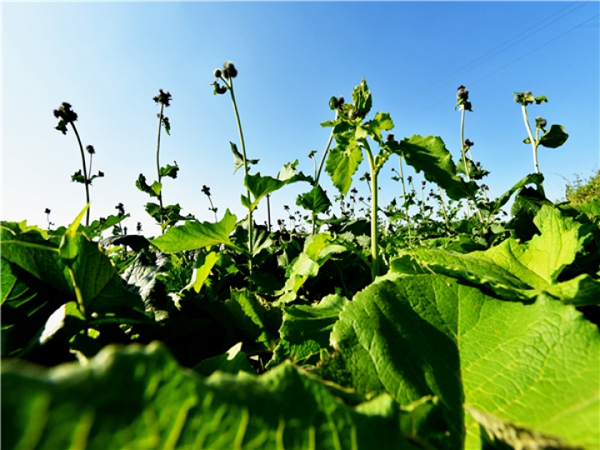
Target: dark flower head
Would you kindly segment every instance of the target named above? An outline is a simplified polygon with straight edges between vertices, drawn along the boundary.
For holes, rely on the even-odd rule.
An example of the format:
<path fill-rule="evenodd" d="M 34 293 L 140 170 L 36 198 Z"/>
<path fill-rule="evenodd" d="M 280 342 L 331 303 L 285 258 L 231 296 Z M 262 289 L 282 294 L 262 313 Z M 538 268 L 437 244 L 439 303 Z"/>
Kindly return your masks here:
<path fill-rule="evenodd" d="M 457 99 L 468 100 L 469 92 L 469 91 L 464 88 L 466 87 L 462 85 L 458 88 L 457 92 L 456 97 L 457 95 Z"/>
<path fill-rule="evenodd" d="M 536 124 L 540 127 L 538 128 L 544 129 L 547 125 L 547 120 L 541 117 L 538 117 L 534 120 L 536 120 Z"/>
<path fill-rule="evenodd" d="M 474 145 L 474 143 L 468 139 L 465 140 L 465 145 L 469 147 L 475 146 Z"/>
<path fill-rule="evenodd" d="M 288 205 L 285 205 L 283 206 L 284 210 L 289 211 L 289 209 L 290 209 Z"/>
<path fill-rule="evenodd" d="M 407 179 L 408 182 L 411 183 L 412 183 L 413 178 L 412 176 L 408 176 Z"/>
<path fill-rule="evenodd" d="M 226 61 L 223 65 L 223 76 L 226 78 L 235 78 L 238 74 L 237 70 L 234 65 L 231 61 Z"/>
<path fill-rule="evenodd" d="M 423 187 L 426 185 L 426 181 L 424 180 L 423 179 L 421 183 Z"/>
<path fill-rule="evenodd" d="M 344 105 L 345 101 L 344 97 L 342 96 L 338 96 L 336 100 L 336 108 L 340 108 Z"/>
<path fill-rule="evenodd" d="M 159 89 L 159 95 L 155 97 L 153 97 L 153 99 L 157 104 L 160 103 L 164 105 L 165 107 L 169 107 L 170 106 L 170 102 L 172 98 L 171 94 L 168 92 L 165 93 L 162 89 Z"/>
<path fill-rule="evenodd" d="M 141 222 L 137 222 L 136 229 L 136 230 L 138 233 L 142 231 L 142 226 Z"/>
<path fill-rule="evenodd" d="M 88 145 L 86 148 L 87 152 L 92 155 L 95 154 L 95 150 L 93 146 L 92 145 Z"/>
<path fill-rule="evenodd" d="M 222 74 L 221 70 L 217 68 L 216 70 L 215 68 L 213 75 L 214 73 L 215 78 L 221 78 Z"/>
<path fill-rule="evenodd" d="M 121 217 L 126 214 L 125 213 L 125 212 L 123 203 L 120 203 L 114 208 L 118 210 L 118 216 Z"/>
<path fill-rule="evenodd" d="M 48 208 L 45 209 L 45 214 L 50 214 L 51 212 L 52 211 Z"/>
<path fill-rule="evenodd" d="M 206 195 L 210 197 L 211 196 L 210 189 L 208 186 L 204 185 L 203 184 L 202 191 L 205 195 Z"/>
<path fill-rule="evenodd" d="M 67 131 L 66 125 L 75 121 L 76 121 L 78 117 L 76 113 L 71 109 L 71 105 L 67 102 L 63 102 L 61 106 L 57 109 L 53 111 L 54 116 L 59 119 L 59 123 L 55 129 L 59 130 L 65 135 Z"/>

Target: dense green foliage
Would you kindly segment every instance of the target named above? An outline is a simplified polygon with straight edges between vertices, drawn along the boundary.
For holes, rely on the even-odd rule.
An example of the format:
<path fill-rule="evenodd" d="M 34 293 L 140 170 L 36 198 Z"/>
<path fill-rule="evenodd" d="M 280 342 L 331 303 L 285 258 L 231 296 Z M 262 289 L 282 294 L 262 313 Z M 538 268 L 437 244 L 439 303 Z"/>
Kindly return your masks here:
<path fill-rule="evenodd" d="M 536 168 L 497 199 L 490 199 L 481 179 L 490 174 L 471 158 L 473 143 L 464 138 L 465 112 L 472 110 L 464 85 L 457 92 L 462 147 L 457 164 L 441 137 L 414 135 L 398 140 L 381 132 L 394 129 L 390 114 L 378 112 L 368 120 L 373 101 L 365 79 L 353 90 L 351 104 L 333 96 L 329 104 L 336 117 L 321 124 L 333 129 L 319 165 L 312 176 L 298 171 L 298 160 L 285 165 L 276 176 L 249 173 L 258 162 L 248 158 L 233 90 L 237 69 L 230 61 L 215 71 L 215 95 L 231 93 L 242 152 L 232 142 L 235 170 L 244 167 L 244 192 L 240 199 L 249 215 L 239 218 L 227 209 L 211 223 L 180 215 L 179 205 L 163 206 L 163 180 L 186 168 L 159 164 L 160 130 L 171 126 L 163 111 L 171 96 L 161 90 L 157 153 L 157 181 L 148 186 L 142 174 L 135 185 L 158 201 L 145 209 L 161 226 L 161 236 L 127 235 L 121 224 L 126 217 L 122 205 L 117 215 L 81 226 L 88 204 L 70 226 L 46 230 L 24 223 L 2 222 L 2 447 L 20 449 L 51 448 L 376 449 L 596 449 L 600 447 L 600 334 L 597 327 L 600 304 L 600 205 L 597 197 L 556 204 L 546 198 L 537 159 L 537 145 L 556 148 L 568 138 L 562 127 L 537 118 L 535 138 L 527 122 L 526 107 L 548 99 L 516 92 L 525 117 Z M 306 185 L 296 204 L 306 210 L 305 224 L 295 220 L 276 229 L 254 223 L 252 213 L 260 203 L 293 182 Z M 382 166 L 390 161 L 398 161 L 395 179 L 402 184 L 402 197 L 380 206 L 377 195 Z M 370 170 L 360 179 L 369 182 L 371 197 L 364 202 L 352 188 L 358 165 L 366 156 Z M 319 182 L 323 167 L 340 193 L 340 218 Z M 407 164 L 423 175 L 420 192 L 403 172 Z M 502 210 L 512 200 L 510 216 Z M 427 182 L 435 187 L 425 197 Z M 73 122 L 63 119 L 61 131 Z M 83 184 L 90 179 L 84 166 Z M 112 228 L 112 237 L 101 236 Z"/>

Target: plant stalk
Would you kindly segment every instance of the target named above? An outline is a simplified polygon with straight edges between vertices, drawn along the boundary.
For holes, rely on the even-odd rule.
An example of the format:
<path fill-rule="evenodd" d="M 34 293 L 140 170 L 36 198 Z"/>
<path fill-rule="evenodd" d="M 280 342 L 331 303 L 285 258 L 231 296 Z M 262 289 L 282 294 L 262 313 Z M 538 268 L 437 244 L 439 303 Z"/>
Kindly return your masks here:
<path fill-rule="evenodd" d="M 164 234 L 164 229 L 163 224 L 164 220 L 163 215 L 163 207 L 162 190 L 162 186 L 160 170 L 160 161 L 159 157 L 160 153 L 160 148 L 161 128 L 163 119 L 164 103 L 161 103 L 161 107 L 159 115 L 158 134 L 157 141 L 156 162 L 158 181 L 159 184 L 161 184 L 161 189 L 158 195 L 159 202 L 160 208 L 160 215 L 161 233 Z"/>
<path fill-rule="evenodd" d="M 532 131 L 529 122 L 526 107 L 525 105 L 522 105 L 523 116 L 526 127 L 532 147 L 533 151 L 533 156 L 535 172 L 539 174 L 540 173 L 539 168 L 537 154 L 538 143 L 536 139 L 534 139 Z"/>
<path fill-rule="evenodd" d="M 229 90 L 231 97 L 239 135 L 243 158 L 244 165 L 245 177 L 249 176 L 249 171 L 245 143 L 241 123 L 234 92 L 233 79 L 229 77 Z M 253 222 L 252 211 L 249 207 L 248 212 L 248 239 L 249 261 L 249 270 L 252 274 L 253 246 Z M 247 194 L 248 200 L 252 203 L 251 193 L 247 187 Z"/>
<path fill-rule="evenodd" d="M 89 187 L 89 181 L 87 172 L 84 152 L 82 144 L 75 124 L 71 122 L 72 127 L 76 136 L 79 146 L 82 160 L 83 170 L 83 174 L 85 182 L 86 200 L 86 204 L 90 204 Z M 86 214 L 86 226 L 89 226 L 90 208 L 88 208 Z"/>
<path fill-rule="evenodd" d="M 374 281 L 379 274 L 378 243 L 378 189 L 377 180 L 378 172 L 376 168 L 373 156 L 369 148 L 365 146 L 364 148 L 368 159 L 371 175 L 370 185 L 371 195 L 371 253 L 372 259 L 371 270 L 372 280 Z"/>

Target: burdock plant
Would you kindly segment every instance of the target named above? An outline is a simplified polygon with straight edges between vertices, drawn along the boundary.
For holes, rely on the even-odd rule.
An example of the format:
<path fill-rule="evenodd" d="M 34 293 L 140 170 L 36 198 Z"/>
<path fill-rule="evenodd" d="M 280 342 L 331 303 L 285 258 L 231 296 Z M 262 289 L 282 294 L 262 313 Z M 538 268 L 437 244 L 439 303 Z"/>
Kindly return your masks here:
<path fill-rule="evenodd" d="M 72 181 L 84 184 L 86 196 L 86 204 L 90 203 L 89 187 L 94 179 L 99 177 L 103 177 L 104 173 L 99 171 L 97 175 L 91 176 L 92 158 L 95 153 L 94 146 L 88 145 L 86 149 L 90 156 L 90 168 L 88 173 L 83 146 L 78 132 L 74 122 L 77 120 L 78 116 L 69 103 L 63 102 L 61 106 L 53 112 L 55 117 L 59 120 L 58 125 L 54 128 L 61 131 L 65 136 L 68 130 L 66 125 L 71 125 L 77 139 L 80 150 L 83 171 L 79 170 L 72 175 Z M 86 226 L 89 226 L 90 207 L 86 213 Z"/>
<path fill-rule="evenodd" d="M 250 165 L 257 162 L 257 160 L 248 160 L 242 127 L 236 100 L 235 95 L 233 80 L 238 74 L 236 67 L 231 61 L 226 61 L 223 65 L 222 69 L 218 68 L 214 70 L 213 74 L 216 79 L 212 84 L 214 87 L 214 95 L 223 95 L 229 91 L 232 102 L 238 130 L 241 148 L 241 154 L 234 143 L 230 143 L 238 169 L 242 165 L 244 169 L 244 176 L 248 178 Z M 252 214 L 252 208 L 248 207 L 248 216 L 247 221 L 248 235 L 249 265 L 250 272 L 252 272 L 253 238 L 253 232 L 254 226 Z M 254 201 L 251 195 L 250 189 L 246 189 L 247 198 L 250 204 Z"/>
<path fill-rule="evenodd" d="M 515 94 L 514 101 L 521 105 L 525 125 L 529 136 L 523 140 L 524 144 L 531 144 L 533 152 L 534 168 L 536 173 L 540 173 L 538 161 L 538 147 L 541 145 L 548 148 L 556 148 L 564 144 L 568 138 L 568 134 L 564 133 L 564 127 L 560 125 L 553 125 L 546 131 L 547 120 L 541 117 L 537 117 L 535 121 L 536 123 L 535 127 L 536 131 L 534 136 L 529 121 L 527 111 L 527 106 L 533 104 L 539 105 L 549 100 L 544 96 L 540 96 L 534 97 L 529 90 L 524 92 L 512 92 Z M 543 135 L 539 136 L 542 131 Z"/>

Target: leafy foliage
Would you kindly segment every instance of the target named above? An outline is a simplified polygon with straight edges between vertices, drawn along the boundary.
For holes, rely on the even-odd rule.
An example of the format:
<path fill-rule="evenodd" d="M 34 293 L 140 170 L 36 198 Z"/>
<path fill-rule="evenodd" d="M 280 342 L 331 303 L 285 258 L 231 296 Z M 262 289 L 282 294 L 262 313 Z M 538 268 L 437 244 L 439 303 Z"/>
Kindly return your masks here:
<path fill-rule="evenodd" d="M 128 216 L 120 203 L 118 215 L 80 226 L 89 204 L 69 226 L 47 231 L 23 222 L 1 222 L 2 446 L 8 448 L 320 448 L 469 449 L 598 448 L 600 353 L 600 204 L 593 197 L 595 179 L 568 192 L 569 202 L 555 204 L 546 198 L 537 164 L 537 146 L 558 147 L 569 137 L 562 128 L 537 117 L 535 138 L 526 121 L 537 169 L 499 197 L 491 200 L 480 180 L 488 174 L 470 156 L 471 141 L 465 140 L 457 165 L 441 137 L 416 135 L 395 140 L 391 115 L 380 111 L 369 118 L 374 99 L 364 79 L 353 90 L 351 104 L 336 96 L 329 101 L 336 118 L 323 124 L 333 129 L 320 166 L 310 178 L 298 170 L 298 161 L 287 163 L 275 177 L 249 171 L 259 160 L 248 160 L 233 90 L 237 69 L 229 60 L 215 72 L 214 94 L 231 93 L 242 149 L 231 143 L 235 170 L 244 167 L 242 204 L 249 212 L 241 221 L 227 209 L 219 221 L 211 199 L 215 222 L 200 222 L 182 214 L 179 204 L 163 205 L 163 178 L 177 178 L 179 165 L 156 166 L 158 179 L 149 184 L 141 174 L 135 185 L 159 203 L 148 203 L 145 210 L 161 224 L 161 236 L 127 235 L 121 224 Z M 297 205 L 310 212 L 311 232 L 304 231 L 299 212 L 290 215 L 290 227 L 279 221 L 279 230 L 253 223 L 252 214 L 262 200 L 290 184 L 302 181 L 312 186 L 297 198 Z M 402 184 L 402 197 L 382 206 L 377 203 L 377 178 L 393 154 L 401 163 L 394 179 Z M 333 215 L 333 203 L 318 181 L 323 165 L 340 193 L 341 218 Z M 363 157 L 370 165 L 363 178 L 371 189 L 370 205 L 351 186 Z M 171 125 L 163 113 L 172 97 L 161 90 L 155 101 L 160 104 L 158 144 L 162 127 L 170 135 Z M 78 116 L 63 103 L 58 129 L 65 134 Z M 521 108 L 546 102 L 547 97 L 515 92 Z M 465 110 L 473 111 L 463 85 L 457 95 L 463 130 Z M 423 175 L 420 192 L 403 172 L 404 162 Z M 92 183 L 85 170 L 74 181 Z M 502 210 L 514 198 L 509 217 Z M 424 197 L 427 182 L 435 187 Z M 102 238 L 111 227 L 114 236 Z"/>

